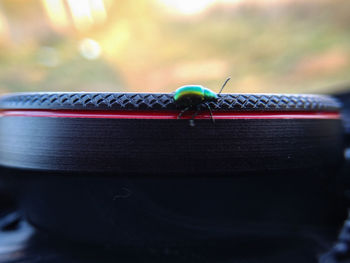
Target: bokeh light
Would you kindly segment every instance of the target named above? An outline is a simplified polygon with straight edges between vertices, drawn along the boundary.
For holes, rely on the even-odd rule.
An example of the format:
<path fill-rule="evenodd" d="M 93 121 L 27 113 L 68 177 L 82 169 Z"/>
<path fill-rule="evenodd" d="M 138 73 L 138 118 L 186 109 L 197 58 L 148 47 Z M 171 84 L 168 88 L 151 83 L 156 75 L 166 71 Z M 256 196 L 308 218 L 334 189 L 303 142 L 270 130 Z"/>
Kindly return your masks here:
<path fill-rule="evenodd" d="M 54 67 L 58 65 L 59 63 L 59 57 L 58 53 L 56 49 L 51 47 L 43 46 L 38 51 L 38 58 L 37 56 L 38 62 L 39 64 L 48 67 Z"/>
<path fill-rule="evenodd" d="M 81 41 L 79 47 L 80 52 L 83 57 L 89 60 L 93 60 L 99 58 L 99 57 L 101 54 L 101 48 L 98 42 L 92 39 L 86 38 Z"/>

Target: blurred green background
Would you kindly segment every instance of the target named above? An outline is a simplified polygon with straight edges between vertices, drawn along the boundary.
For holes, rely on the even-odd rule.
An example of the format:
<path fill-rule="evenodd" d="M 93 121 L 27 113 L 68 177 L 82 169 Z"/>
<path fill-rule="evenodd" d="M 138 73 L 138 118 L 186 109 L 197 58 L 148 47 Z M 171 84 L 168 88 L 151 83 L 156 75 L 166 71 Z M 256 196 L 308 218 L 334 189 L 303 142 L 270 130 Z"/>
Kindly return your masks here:
<path fill-rule="evenodd" d="M 169 92 L 184 84 L 201 84 L 217 91 L 227 76 L 233 77 L 225 92 L 329 93 L 347 90 L 350 79 L 350 0 L 310 0 L 306 1 L 274 0 L 78 0 L 1 0 L 0 5 L 0 93 L 36 91 L 94 91 Z"/>

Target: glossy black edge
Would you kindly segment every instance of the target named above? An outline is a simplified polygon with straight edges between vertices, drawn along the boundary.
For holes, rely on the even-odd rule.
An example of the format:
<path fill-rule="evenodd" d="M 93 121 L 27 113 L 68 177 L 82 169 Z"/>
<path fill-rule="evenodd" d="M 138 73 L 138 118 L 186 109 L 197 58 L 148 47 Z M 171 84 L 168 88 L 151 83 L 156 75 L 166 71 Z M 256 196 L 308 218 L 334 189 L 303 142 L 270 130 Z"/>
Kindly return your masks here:
<path fill-rule="evenodd" d="M 80 110 L 176 110 L 177 108 L 174 102 L 172 93 L 18 93 L 2 96 L 0 99 L 0 109 L 35 109 Z M 325 95 L 312 95 L 292 94 L 288 95 L 282 94 L 221 94 L 217 102 L 210 102 L 211 109 L 218 111 L 316 111 L 338 111 L 341 105 L 336 99 Z"/>

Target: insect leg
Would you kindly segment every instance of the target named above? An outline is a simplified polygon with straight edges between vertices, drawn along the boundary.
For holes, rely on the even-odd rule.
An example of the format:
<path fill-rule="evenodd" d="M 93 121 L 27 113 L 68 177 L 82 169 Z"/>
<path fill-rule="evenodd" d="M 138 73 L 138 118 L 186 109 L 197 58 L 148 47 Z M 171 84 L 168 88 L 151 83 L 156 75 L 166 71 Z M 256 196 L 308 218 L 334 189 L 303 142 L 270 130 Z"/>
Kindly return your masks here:
<path fill-rule="evenodd" d="M 205 104 L 207 107 L 210 113 L 211 119 L 214 124 L 215 122 L 215 120 L 213 116 L 211 107 L 210 106 L 208 103 L 205 103 Z"/>
<path fill-rule="evenodd" d="M 190 122 L 190 126 L 194 127 L 195 126 L 194 121 L 195 117 L 197 116 L 200 111 L 201 104 L 200 103 L 197 107 L 196 111 L 192 116 L 189 122 Z"/>
<path fill-rule="evenodd" d="M 189 107 L 184 108 L 179 114 L 178 113 L 177 119 L 180 119 L 185 112 L 191 108 Z"/>

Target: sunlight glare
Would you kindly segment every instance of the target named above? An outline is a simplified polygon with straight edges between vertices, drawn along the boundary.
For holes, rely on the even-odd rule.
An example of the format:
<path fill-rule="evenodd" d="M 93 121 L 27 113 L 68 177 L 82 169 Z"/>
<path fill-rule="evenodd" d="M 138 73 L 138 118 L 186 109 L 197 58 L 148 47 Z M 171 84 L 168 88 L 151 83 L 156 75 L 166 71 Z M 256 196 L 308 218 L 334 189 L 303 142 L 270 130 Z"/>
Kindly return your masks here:
<path fill-rule="evenodd" d="M 64 29 L 68 27 L 69 26 L 69 22 L 63 0 L 42 0 L 43 5 L 52 26 L 59 31 Z"/>
<path fill-rule="evenodd" d="M 218 0 L 189 0 L 191 1 L 185 0 L 159 0 L 162 4 L 169 8 L 170 11 L 180 13 L 186 15 L 192 15 L 197 14 L 207 9 L 208 8 Z"/>
<path fill-rule="evenodd" d="M 89 29 L 95 24 L 100 24 L 104 23 L 107 17 L 107 14 L 104 2 L 103 0 L 67 0 L 68 5 L 72 15 L 73 20 L 75 27 L 78 31 L 84 31 Z"/>
<path fill-rule="evenodd" d="M 104 23 L 107 17 L 107 13 L 105 7 L 104 1 L 102 0 L 89 0 L 90 6 L 92 13 L 93 19 L 94 17 L 94 22 L 99 23 Z"/>
<path fill-rule="evenodd" d="M 82 31 L 83 31 L 87 29 L 93 24 L 93 20 L 90 7 L 89 0 L 67 0 L 67 2 L 71 11 L 74 24 L 77 30 Z"/>
<path fill-rule="evenodd" d="M 8 41 L 9 39 L 10 34 L 9 33 L 9 28 L 7 20 L 5 16 L 1 11 L 0 14 L 0 43 L 4 43 Z"/>
<path fill-rule="evenodd" d="M 129 41 L 130 39 L 131 34 L 128 22 L 129 21 L 121 20 L 116 24 L 112 27 L 110 27 L 106 30 L 106 34 L 103 35 L 99 40 L 103 48 L 104 54 L 105 54 L 110 58 L 115 58 L 121 55 L 125 47 Z"/>

